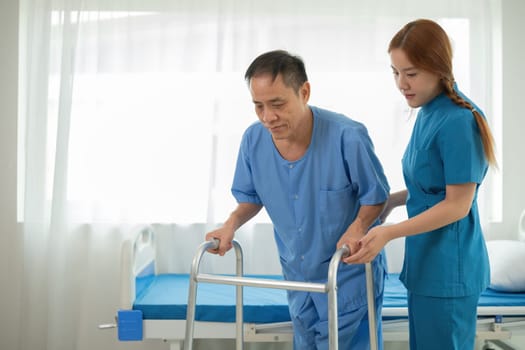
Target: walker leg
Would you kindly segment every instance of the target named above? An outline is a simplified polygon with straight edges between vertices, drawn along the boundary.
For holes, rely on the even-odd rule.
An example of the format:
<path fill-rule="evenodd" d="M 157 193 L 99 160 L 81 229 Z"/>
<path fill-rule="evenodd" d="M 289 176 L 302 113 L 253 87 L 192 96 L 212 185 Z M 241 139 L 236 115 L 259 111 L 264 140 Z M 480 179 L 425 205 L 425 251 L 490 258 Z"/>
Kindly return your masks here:
<path fill-rule="evenodd" d="M 365 263 L 366 279 L 366 284 L 368 307 L 369 328 L 370 340 L 370 350 L 378 350 L 377 327 L 376 315 L 375 304 L 375 297 L 373 279 L 373 275 L 371 263 Z"/>

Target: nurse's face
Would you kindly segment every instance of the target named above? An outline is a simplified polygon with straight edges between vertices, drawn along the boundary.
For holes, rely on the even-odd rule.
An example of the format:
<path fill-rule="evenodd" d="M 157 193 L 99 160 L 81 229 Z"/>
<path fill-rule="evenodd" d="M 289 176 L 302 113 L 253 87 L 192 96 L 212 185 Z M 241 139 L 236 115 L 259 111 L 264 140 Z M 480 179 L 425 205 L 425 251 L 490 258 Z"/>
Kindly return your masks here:
<path fill-rule="evenodd" d="M 310 115 L 310 110 L 307 104 L 310 93 L 310 85 L 306 81 L 297 93 L 292 87 L 286 86 L 280 74 L 273 80 L 271 74 L 263 74 L 251 78 L 249 87 L 253 102 L 255 106 L 255 111 L 260 121 L 271 133 L 274 140 L 282 140 L 286 139 L 292 141 L 297 137 L 304 128 L 305 123 Z"/>
<path fill-rule="evenodd" d="M 396 84 L 399 89 L 405 98 L 410 107 L 416 108 L 424 105 L 441 93 L 443 89 L 438 75 L 425 70 L 416 68 L 409 60 L 402 49 L 394 49 L 390 51 L 391 64 Z"/>

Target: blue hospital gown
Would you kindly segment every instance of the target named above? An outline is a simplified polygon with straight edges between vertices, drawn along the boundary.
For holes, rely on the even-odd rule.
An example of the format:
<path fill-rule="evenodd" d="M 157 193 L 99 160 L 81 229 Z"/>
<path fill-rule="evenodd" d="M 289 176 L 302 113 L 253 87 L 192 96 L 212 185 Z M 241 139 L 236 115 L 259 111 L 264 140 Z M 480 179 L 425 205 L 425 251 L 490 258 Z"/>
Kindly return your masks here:
<path fill-rule="evenodd" d="M 355 218 L 361 205 L 376 205 L 386 201 L 389 193 L 389 187 L 381 165 L 374 152 L 373 145 L 364 126 L 342 115 L 311 106 L 313 114 L 313 131 L 310 145 L 302 158 L 296 161 L 289 161 L 281 157 L 274 145 L 269 131 L 259 122 L 252 124 L 246 131 L 242 139 L 232 188 L 232 192 L 237 201 L 260 204 L 264 206 L 274 226 L 274 232 L 284 276 L 287 280 L 325 283 L 327 276 L 328 266 L 339 239 Z M 351 310 L 366 304 L 366 291 L 363 265 L 342 265 L 338 273 L 339 285 L 338 295 L 339 312 Z M 383 292 L 383 273 L 387 266 L 382 252 L 373 263 L 376 296 Z M 295 314 L 307 298 L 308 292 L 288 291 L 290 312 Z M 327 314 L 326 295 L 318 293 L 310 293 L 321 315 Z"/>

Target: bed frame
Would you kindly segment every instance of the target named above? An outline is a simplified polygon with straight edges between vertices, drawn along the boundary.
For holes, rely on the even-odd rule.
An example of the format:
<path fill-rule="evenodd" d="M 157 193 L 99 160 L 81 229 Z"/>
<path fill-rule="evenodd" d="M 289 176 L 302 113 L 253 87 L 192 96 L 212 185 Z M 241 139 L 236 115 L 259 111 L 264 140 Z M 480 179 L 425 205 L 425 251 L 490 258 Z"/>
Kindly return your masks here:
<path fill-rule="evenodd" d="M 193 321 L 188 329 L 186 319 L 195 319 L 189 307 L 185 318 L 175 319 L 152 319 L 145 317 L 133 304 L 145 280 L 158 276 L 156 263 L 155 235 L 152 226 L 142 226 L 136 229 L 134 239 L 124 241 L 121 249 L 120 305 L 116 318 L 116 324 L 99 325 L 99 328 L 117 328 L 119 341 L 139 341 L 145 339 L 160 339 L 168 342 L 171 350 L 182 350 L 186 339 L 239 339 L 239 331 L 244 342 L 291 342 L 293 338 L 291 322 L 287 321 L 267 323 L 240 322 L 229 322 Z M 512 295 L 516 297 L 512 304 L 492 305 L 479 304 L 478 311 L 477 340 L 481 343 L 484 350 L 494 349 L 517 350 L 506 342 L 512 339 L 513 334 L 525 335 L 525 293 Z M 389 283 L 385 283 L 385 297 L 382 314 L 383 320 L 383 342 L 408 341 L 408 325 L 406 305 L 397 306 L 397 304 L 389 305 Z M 192 276 L 188 275 L 189 283 L 203 281 L 238 285 L 246 285 L 245 281 L 241 282 L 235 277 L 220 281 L 210 281 L 216 278 L 209 275 L 198 275 L 198 264 L 203 254 L 214 242 L 204 242 L 197 250 L 192 268 Z M 187 306 L 191 304 L 192 293 L 190 289 Z M 397 281 L 397 276 L 390 276 L 391 281 Z M 491 298 L 496 297 L 498 293 L 492 293 Z M 192 349 L 188 346 L 184 349 Z"/>

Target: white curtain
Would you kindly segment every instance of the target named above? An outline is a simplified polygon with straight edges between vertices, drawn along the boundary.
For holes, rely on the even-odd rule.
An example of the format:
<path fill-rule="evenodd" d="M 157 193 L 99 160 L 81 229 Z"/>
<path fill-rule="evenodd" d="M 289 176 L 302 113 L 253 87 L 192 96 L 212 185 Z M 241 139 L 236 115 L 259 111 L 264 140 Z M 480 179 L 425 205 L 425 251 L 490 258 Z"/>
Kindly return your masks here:
<path fill-rule="evenodd" d="M 22 0 L 21 5 L 21 38 L 20 105 L 23 140 L 20 150 L 25 255 L 20 348 L 50 350 L 136 348 L 165 349 L 167 345 L 159 341 L 119 344 L 113 331 L 98 331 L 97 324 L 111 322 L 118 306 L 119 247 L 135 223 L 154 223 L 162 243 L 161 270 L 174 272 L 187 271 L 194 250 L 208 229 L 220 223 L 235 204 L 229 192 L 239 139 L 246 126 L 256 120 L 242 74 L 256 55 L 278 47 L 303 56 L 312 86 L 312 104 L 342 112 L 367 125 L 394 191 L 402 187 L 400 160 L 414 120 L 392 81 L 386 49 L 390 37 L 406 22 L 421 17 L 436 19 L 446 28 L 455 43 L 455 74 L 461 88 L 486 110 L 492 124 L 498 125 L 498 110 L 494 108 L 494 63 L 491 55 L 498 2 L 491 0 L 452 1 L 391 0 L 361 1 L 311 1 L 127 0 Z M 238 233 L 247 254 L 247 272 L 279 272 L 269 220 L 264 213 Z M 220 271 L 229 267 L 226 259 L 207 264 L 208 269 Z M 497 209 L 483 206 L 487 217 L 497 217 Z M 485 195 L 483 204 L 493 197 Z M 400 211 L 394 219 L 405 216 Z M 498 181 L 491 181 L 492 190 Z"/>

